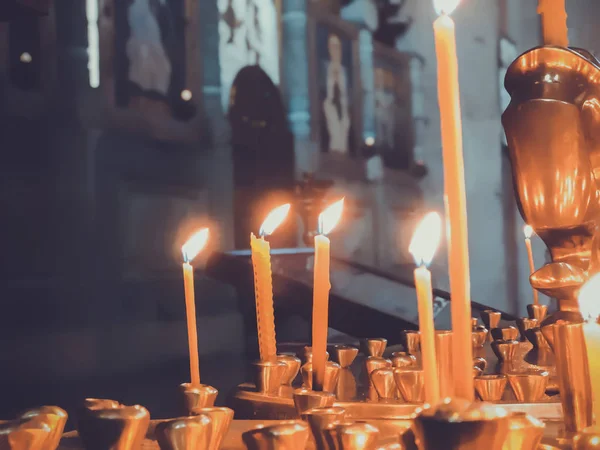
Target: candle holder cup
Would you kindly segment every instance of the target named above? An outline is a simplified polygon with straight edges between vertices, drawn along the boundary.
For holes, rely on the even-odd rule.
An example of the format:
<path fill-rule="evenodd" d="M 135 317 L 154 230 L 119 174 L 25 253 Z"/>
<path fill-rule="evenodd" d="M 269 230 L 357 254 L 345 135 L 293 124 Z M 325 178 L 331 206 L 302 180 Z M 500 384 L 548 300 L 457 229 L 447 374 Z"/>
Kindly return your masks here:
<path fill-rule="evenodd" d="M 179 387 L 180 394 L 182 399 L 182 413 L 185 415 L 192 415 L 196 409 L 213 406 L 219 391 L 210 385 L 193 385 L 190 383 L 182 383 Z"/>
<path fill-rule="evenodd" d="M 305 450 L 309 437 L 309 430 L 308 425 L 300 421 L 286 421 L 275 425 L 263 426 L 242 433 L 242 440 L 248 450 Z"/>
<path fill-rule="evenodd" d="M 35 408 L 31 408 L 23 412 L 18 417 L 25 420 L 32 419 L 44 423 L 48 425 L 50 429 L 50 433 L 45 442 L 44 449 L 50 450 L 54 450 L 58 448 L 68 417 L 67 412 L 58 406 L 43 406 Z"/>
<path fill-rule="evenodd" d="M 435 406 L 426 407 L 416 416 L 413 428 L 419 450 L 482 450 L 503 450 L 509 429 L 509 420 L 508 413 L 502 408 L 482 402 L 471 403 L 457 399 L 449 399 Z"/>
<path fill-rule="evenodd" d="M 483 310 L 480 314 L 482 320 L 485 326 L 488 330 L 492 330 L 499 327 L 499 325 L 501 318 L 501 313 L 497 311 L 493 310 Z"/>
<path fill-rule="evenodd" d="M 519 333 L 518 329 L 514 327 L 511 326 L 503 328 L 495 328 L 491 330 L 492 338 L 499 341 L 513 341 L 518 339 Z"/>
<path fill-rule="evenodd" d="M 527 340 L 526 331 L 537 327 L 539 323 L 537 319 L 524 318 L 520 318 L 515 321 L 519 330 L 521 343 Z"/>
<path fill-rule="evenodd" d="M 341 368 L 347 368 L 351 366 L 359 352 L 359 349 L 350 346 L 340 345 L 336 345 L 334 348 L 335 361 L 339 364 Z"/>
<path fill-rule="evenodd" d="M 488 330 L 484 327 L 479 327 L 479 326 L 472 330 L 472 343 L 474 348 L 480 348 L 484 347 L 485 343 L 487 340 L 488 334 Z"/>
<path fill-rule="evenodd" d="M 397 387 L 394 376 L 394 369 L 386 367 L 374 370 L 370 374 L 370 380 L 378 395 L 380 400 L 391 400 L 396 397 Z"/>
<path fill-rule="evenodd" d="M 548 307 L 547 305 L 537 304 L 530 304 L 526 306 L 528 314 L 529 319 L 536 320 L 539 324 L 546 318 Z"/>
<path fill-rule="evenodd" d="M 401 335 L 401 342 L 406 352 L 412 355 L 416 355 L 420 350 L 420 335 L 419 331 L 411 330 L 405 330 Z"/>
<path fill-rule="evenodd" d="M 504 446 L 504 450 L 539 450 L 539 445 L 542 440 L 545 427 L 544 423 L 528 414 L 521 412 L 515 412 L 509 416 L 509 429 L 506 441 Z"/>
<path fill-rule="evenodd" d="M 393 352 L 391 360 L 392 366 L 396 368 L 407 367 L 411 367 L 416 366 L 417 360 L 415 356 L 410 354 L 406 352 Z"/>
<path fill-rule="evenodd" d="M 497 402 L 501 400 L 505 392 L 508 381 L 507 376 L 502 374 L 496 374 L 492 375 L 482 375 L 474 379 L 474 383 L 477 394 L 482 401 L 489 402 Z"/>
<path fill-rule="evenodd" d="M 85 448 L 91 450 L 135 450 L 140 449 L 150 423 L 150 413 L 141 405 L 125 406 L 111 400 L 95 399 L 87 399 L 84 406 L 79 415 L 78 429 L 79 435 Z"/>
<path fill-rule="evenodd" d="M 499 341 L 494 341 L 490 344 L 494 353 L 497 357 L 499 362 L 506 364 L 506 363 L 510 364 L 513 360 L 517 349 L 519 345 L 519 341 L 513 340 L 504 341 L 503 339 Z"/>
<path fill-rule="evenodd" d="M 206 450 L 219 450 L 222 442 L 230 427 L 234 417 L 234 412 L 232 409 L 225 407 L 206 407 L 197 409 L 194 414 L 197 415 L 201 415 L 209 417 L 210 421 L 210 439 L 209 444 Z"/>
<path fill-rule="evenodd" d="M 277 361 L 286 364 L 286 369 L 283 375 L 281 382 L 282 385 L 291 386 L 298 375 L 300 370 L 301 364 L 301 360 L 294 354 L 278 354 L 277 357 Z"/>
<path fill-rule="evenodd" d="M 323 386 L 323 391 L 328 392 L 335 392 L 338 381 L 341 368 L 338 364 L 330 361 L 327 361 L 325 369 L 325 374 Z M 303 382 L 303 386 L 309 389 L 313 389 L 314 375 L 312 362 L 303 365 L 300 370 Z"/>
<path fill-rule="evenodd" d="M 312 363 L 312 347 L 310 346 L 305 346 L 303 350 L 303 356 L 304 358 L 302 364 Z M 330 354 L 329 356 L 329 352 L 326 351 L 326 360 L 329 360 Z"/>
<path fill-rule="evenodd" d="M 397 368 L 393 369 L 394 380 L 404 400 L 409 403 L 422 403 L 424 400 L 424 373 L 422 369 L 407 367 L 403 368 Z"/>
<path fill-rule="evenodd" d="M 382 357 L 387 345 L 387 339 L 381 338 L 370 338 L 366 339 L 360 339 L 360 345 L 361 349 L 364 355 L 368 357 Z"/>
<path fill-rule="evenodd" d="M 255 379 L 255 384 L 258 392 L 271 396 L 277 396 L 284 380 L 284 376 L 288 373 L 289 369 L 288 365 L 284 362 L 279 360 L 274 361 L 255 361 L 253 364 Z M 209 407 L 213 405 L 205 405 Z"/>
<path fill-rule="evenodd" d="M 188 416 L 172 420 L 164 421 L 156 425 L 154 434 L 161 450 L 183 450 L 208 449 L 209 447 L 212 429 L 211 428 L 211 419 L 205 415 Z"/>
<path fill-rule="evenodd" d="M 317 449 L 327 449 L 324 430 L 336 424 L 344 421 L 345 417 L 345 409 L 338 407 L 325 407 L 323 408 L 314 408 L 309 410 L 302 414 L 302 419 L 308 422 Z"/>
<path fill-rule="evenodd" d="M 345 450 L 369 450 L 375 448 L 379 437 L 379 430 L 372 425 L 362 422 L 356 422 L 354 423 L 340 423 L 330 427 L 325 430 L 326 441 L 328 449 Z"/>
<path fill-rule="evenodd" d="M 534 403 L 539 401 L 544 397 L 549 379 L 549 374 L 547 371 L 537 370 L 533 370 L 521 373 L 508 373 L 508 381 L 518 402 L 523 403 Z"/>

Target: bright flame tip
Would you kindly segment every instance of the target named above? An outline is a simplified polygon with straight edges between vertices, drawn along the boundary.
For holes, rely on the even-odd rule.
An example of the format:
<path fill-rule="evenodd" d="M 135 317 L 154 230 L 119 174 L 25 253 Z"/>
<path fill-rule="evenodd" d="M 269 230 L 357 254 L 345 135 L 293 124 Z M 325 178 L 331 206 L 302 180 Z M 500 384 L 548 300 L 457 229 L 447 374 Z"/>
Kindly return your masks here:
<path fill-rule="evenodd" d="M 287 203 L 276 208 L 271 211 L 267 216 L 263 222 L 259 230 L 259 236 L 267 236 L 273 233 L 278 226 L 284 221 L 291 207 L 291 204 Z"/>
<path fill-rule="evenodd" d="M 441 236 L 441 218 L 437 212 L 431 212 L 426 214 L 418 225 L 414 233 L 409 246 L 409 251 L 412 255 L 417 266 L 428 266 L 431 262 L 439 244 Z"/>
<path fill-rule="evenodd" d="M 318 230 L 320 234 L 326 235 L 330 234 L 337 225 L 341 217 L 343 209 L 345 197 L 342 197 L 341 199 L 327 207 L 319 216 L 318 221 L 319 230 Z"/>
<path fill-rule="evenodd" d="M 529 225 L 525 225 L 524 228 L 524 234 L 526 239 L 530 239 L 533 234 L 533 228 Z"/>
<path fill-rule="evenodd" d="M 203 228 L 192 235 L 186 242 L 182 247 L 182 251 L 184 262 L 190 263 L 197 255 L 205 246 L 208 240 L 209 234 L 209 228 Z"/>

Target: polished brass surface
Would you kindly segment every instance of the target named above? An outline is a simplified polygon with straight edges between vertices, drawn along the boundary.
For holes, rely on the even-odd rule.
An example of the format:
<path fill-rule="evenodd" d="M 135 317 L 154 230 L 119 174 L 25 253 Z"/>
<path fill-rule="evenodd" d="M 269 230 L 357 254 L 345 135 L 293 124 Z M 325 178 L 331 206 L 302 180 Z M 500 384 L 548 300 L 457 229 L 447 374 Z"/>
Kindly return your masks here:
<path fill-rule="evenodd" d="M 491 330 L 492 338 L 495 340 L 499 340 L 510 341 L 517 340 L 519 333 L 518 329 L 514 327 L 510 326 L 503 328 L 494 328 Z"/>
<path fill-rule="evenodd" d="M 345 417 L 345 409 L 338 407 L 326 407 L 324 408 L 314 408 L 307 411 L 302 415 L 302 419 L 308 422 L 317 450 L 326 449 L 326 445 L 324 430 L 333 425 L 344 421 Z"/>
<path fill-rule="evenodd" d="M 358 422 L 354 423 L 342 423 L 332 426 L 325 430 L 326 440 L 331 449 L 340 450 L 370 450 L 374 449 L 379 437 L 379 430 L 372 425 L 363 422 L 361 423 Z"/>
<path fill-rule="evenodd" d="M 158 443 L 161 450 L 185 450 L 208 449 L 212 433 L 210 416 L 202 415 L 183 417 L 162 422 L 157 425 L 154 432 Z"/>
<path fill-rule="evenodd" d="M 480 314 L 482 320 L 485 326 L 488 330 L 492 330 L 498 327 L 501 319 L 501 313 L 493 310 L 483 310 Z"/>
<path fill-rule="evenodd" d="M 523 341 L 527 340 L 526 335 L 526 331 L 533 328 L 537 327 L 539 323 L 537 319 L 524 318 L 520 318 L 515 321 L 519 330 L 520 336 L 520 340 Z"/>
<path fill-rule="evenodd" d="M 548 307 L 547 305 L 537 304 L 538 305 L 533 304 L 529 304 L 526 308 L 527 308 L 528 316 L 531 319 L 537 320 L 539 324 L 546 318 Z"/>
<path fill-rule="evenodd" d="M 436 348 L 436 356 L 438 367 L 438 376 L 440 388 L 440 397 L 443 398 L 452 396 L 454 392 L 453 370 L 452 349 L 452 331 L 440 331 L 435 332 Z"/>
<path fill-rule="evenodd" d="M 254 378 L 258 391 L 267 395 L 278 395 L 279 387 L 283 384 L 284 376 L 288 370 L 288 365 L 280 360 L 274 361 L 259 361 L 261 360 L 253 362 L 252 366 L 254 371 Z"/>
<path fill-rule="evenodd" d="M 391 360 L 393 367 L 407 367 L 416 366 L 417 362 L 417 358 L 413 355 L 406 352 L 393 352 Z"/>
<path fill-rule="evenodd" d="M 475 329 L 479 324 L 479 319 L 475 317 L 472 317 L 471 320 L 471 324 L 473 329 Z"/>
<path fill-rule="evenodd" d="M 190 383 L 182 383 L 179 387 L 183 402 L 182 413 L 185 415 L 189 415 L 193 413 L 195 409 L 213 406 L 218 394 L 217 390 L 211 386 L 207 385 L 203 385 L 195 386 Z"/>
<path fill-rule="evenodd" d="M 597 267 L 597 261 L 590 262 L 591 257 L 598 258 L 591 252 L 600 207 L 596 180 L 599 176 L 598 116 L 600 91 L 598 82 L 600 67 L 594 57 L 584 51 L 551 46 L 532 49 L 521 56 L 508 68 L 505 86 L 511 97 L 511 102 L 502 118 L 510 152 L 514 185 L 519 209 L 526 223 L 530 224 L 550 250 L 553 262 L 539 270 L 530 279 L 533 287 L 559 300 L 560 309 L 577 309 L 576 296 L 578 289 L 587 278 L 589 268 Z"/>
<path fill-rule="evenodd" d="M 294 355 L 288 354 L 279 354 L 276 359 L 286 365 L 286 369 L 281 380 L 281 384 L 291 386 L 293 382 L 297 376 L 299 372 L 301 364 L 301 360 Z"/>
<path fill-rule="evenodd" d="M 376 391 L 380 399 L 385 400 L 390 400 L 395 398 L 398 389 L 394 377 L 394 370 L 391 368 L 382 368 L 374 370 L 370 374 L 370 380 Z"/>
<path fill-rule="evenodd" d="M 551 348 L 546 339 L 544 335 L 539 327 L 536 327 L 532 329 L 526 330 L 525 335 L 529 342 L 531 342 L 535 349 L 546 350 L 544 349 L 550 350 Z"/>
<path fill-rule="evenodd" d="M 494 341 L 491 343 L 491 347 L 494 353 L 498 358 L 499 362 L 504 363 L 510 363 L 514 358 L 517 349 L 519 345 L 519 341 L 514 340 L 504 341 Z"/>
<path fill-rule="evenodd" d="M 560 397 L 564 413 L 565 429 L 570 432 L 579 432 L 592 425 L 592 393 L 582 324 L 572 324 L 560 321 L 555 323 L 553 327 L 554 337 L 554 349 L 559 383 Z"/>
<path fill-rule="evenodd" d="M 342 345 L 336 345 L 334 348 L 335 361 L 339 364 L 341 368 L 346 368 L 351 366 L 355 359 L 358 354 L 359 350 L 354 347 Z"/>
<path fill-rule="evenodd" d="M 234 417 L 234 412 L 232 409 L 225 407 L 206 407 L 204 408 L 199 408 L 195 410 L 194 414 L 203 415 L 210 418 L 210 426 L 211 430 L 210 435 L 210 442 L 206 450 L 218 450 L 220 447 L 222 442 L 230 427 Z"/>
<path fill-rule="evenodd" d="M 323 386 L 323 390 L 326 392 L 335 392 L 339 378 L 340 370 L 341 370 L 340 365 L 331 361 L 327 361 L 325 369 L 325 374 Z M 312 390 L 313 378 L 313 372 L 312 363 L 306 363 L 301 368 L 301 373 L 304 387 Z"/>
<path fill-rule="evenodd" d="M 0 445 L 2 449 L 13 450 L 44 450 L 48 449 L 51 441 L 52 433 L 51 425 L 47 423 L 40 417 L 31 417 L 29 418 L 21 418 L 10 421 L 4 421 L 0 422 Z"/>
<path fill-rule="evenodd" d="M 261 425 L 254 429 L 243 433 L 242 439 L 248 450 L 305 450 L 309 436 L 309 430 L 308 425 L 300 421 L 290 421 L 274 425 L 266 426 Z"/>
<path fill-rule="evenodd" d="M 80 414 L 78 426 L 79 434 L 84 445 L 87 450 L 133 450 L 140 449 L 150 422 L 150 414 L 145 408 L 139 405 L 131 406 L 109 403 L 110 401 L 98 400 L 100 401 L 88 401 Z"/>
<path fill-rule="evenodd" d="M 339 375 L 338 382 L 336 388 L 336 396 L 339 401 L 351 401 L 355 399 L 357 395 L 358 386 L 357 383 L 356 378 L 351 369 L 347 368 L 343 368 L 339 371 Z"/>
<path fill-rule="evenodd" d="M 301 388 L 293 390 L 293 401 L 297 414 L 300 416 L 307 411 L 314 408 L 327 407 L 333 406 L 335 399 L 335 395 L 331 393 L 322 391 L 315 391 L 305 388 Z"/>
<path fill-rule="evenodd" d="M 303 350 L 303 357 L 302 364 L 311 363 L 312 361 L 312 347 L 310 346 L 305 346 Z M 329 360 L 330 354 L 329 356 L 329 352 L 326 352 L 326 360 Z"/>
<path fill-rule="evenodd" d="M 595 450 L 600 449 L 600 428 L 596 427 L 588 427 L 575 435 L 573 439 L 573 450 Z"/>
<path fill-rule="evenodd" d="M 387 339 L 381 338 L 370 338 L 368 339 L 361 339 L 360 342 L 361 348 L 366 356 L 382 357 L 387 345 Z"/>
<path fill-rule="evenodd" d="M 480 370 L 485 371 L 485 370 L 487 366 L 487 362 L 485 358 L 481 357 L 475 357 L 473 360 L 473 365 L 476 367 L 480 368 Z"/>
<path fill-rule="evenodd" d="M 525 413 L 518 412 L 509 415 L 509 431 L 502 450 L 537 450 L 543 436 L 545 426 L 541 421 Z"/>
<path fill-rule="evenodd" d="M 419 331 L 411 330 L 406 330 L 401 333 L 400 338 L 401 336 L 401 342 L 404 347 L 405 351 L 410 354 L 415 355 L 419 352 L 420 348 L 420 335 Z"/>
<path fill-rule="evenodd" d="M 488 334 L 488 330 L 483 327 L 479 328 L 479 327 L 472 331 L 472 343 L 474 348 L 482 348 L 487 340 Z"/>
<path fill-rule="evenodd" d="M 421 369 L 410 367 L 405 367 L 403 368 L 397 368 L 393 369 L 394 378 L 402 396 L 406 402 L 413 403 L 422 403 L 424 400 L 424 381 L 423 370 Z"/>
<path fill-rule="evenodd" d="M 554 335 L 553 326 L 556 322 L 560 321 L 564 321 L 570 323 L 583 323 L 583 317 L 579 311 L 562 310 L 556 312 L 542 321 L 540 325 L 541 331 L 549 345 L 552 349 L 554 345 Z"/>
<path fill-rule="evenodd" d="M 32 408 L 21 413 L 19 417 L 23 419 L 36 419 L 47 424 L 50 429 L 50 433 L 43 446 L 43 450 L 55 450 L 58 446 L 68 418 L 67 412 L 61 408 L 56 406 L 40 406 L 42 407 Z"/>
<path fill-rule="evenodd" d="M 475 378 L 474 383 L 475 389 L 480 399 L 487 402 L 497 402 L 501 400 L 505 391 L 508 380 L 507 376 L 502 374 L 494 374 L 492 375 L 483 375 Z"/>
<path fill-rule="evenodd" d="M 415 419 L 413 428 L 419 450 L 502 450 L 507 438 L 510 423 L 508 413 L 502 408 L 483 402 L 476 402 L 472 403 L 456 399 L 448 400 L 434 407 L 425 407 Z"/>
<path fill-rule="evenodd" d="M 528 403 L 532 403 L 540 401 L 545 394 L 549 379 L 549 372 L 538 370 L 540 371 L 532 371 L 521 373 L 508 373 L 508 380 L 515 396 L 519 402 Z"/>
<path fill-rule="evenodd" d="M 392 367 L 392 362 L 388 359 L 380 357 L 375 357 L 371 356 L 366 359 L 365 365 L 366 367 L 366 372 L 370 377 L 371 372 L 377 369 L 382 368 L 388 368 Z"/>

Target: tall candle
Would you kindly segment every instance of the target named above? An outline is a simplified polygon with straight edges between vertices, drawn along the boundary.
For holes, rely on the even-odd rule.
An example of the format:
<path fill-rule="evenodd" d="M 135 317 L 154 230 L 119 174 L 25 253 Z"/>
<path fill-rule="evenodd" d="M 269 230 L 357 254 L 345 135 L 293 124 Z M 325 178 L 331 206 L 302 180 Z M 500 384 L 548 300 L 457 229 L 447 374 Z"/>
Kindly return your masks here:
<path fill-rule="evenodd" d="M 538 8 L 538 12 L 541 16 L 542 26 L 543 41 L 545 45 L 552 45 L 565 47 L 569 46 L 567 19 L 567 15 L 565 5 L 565 0 L 539 0 Z"/>
<path fill-rule="evenodd" d="M 322 392 L 325 378 L 328 324 L 329 292 L 331 287 L 330 282 L 330 241 L 327 235 L 335 228 L 342 214 L 344 198 L 333 204 L 321 213 L 319 217 L 319 233 L 315 238 L 314 277 L 312 327 L 312 357 L 313 379 L 313 390 Z"/>
<path fill-rule="evenodd" d="M 186 242 L 182 248 L 183 257 L 184 261 L 183 266 L 184 288 L 185 296 L 186 314 L 190 368 L 190 379 L 192 385 L 200 385 L 199 357 L 196 318 L 195 298 L 194 283 L 194 274 L 191 262 L 202 249 L 205 245 L 208 239 L 209 231 L 207 227 L 197 232 Z"/>
<path fill-rule="evenodd" d="M 422 366 L 424 373 L 424 398 L 425 402 L 433 405 L 439 402 L 440 396 L 440 388 L 436 355 L 431 274 L 427 267 L 431 262 L 438 245 L 441 232 L 441 221 L 438 213 L 428 213 L 418 226 L 414 234 L 409 247 L 409 252 L 413 255 L 417 268 L 414 272 L 414 277 L 417 295 Z"/>
<path fill-rule="evenodd" d="M 435 4 L 440 16 L 434 23 L 434 32 L 438 71 L 438 97 L 440 113 L 444 171 L 444 180 L 449 236 L 449 268 L 451 296 L 451 308 L 453 339 L 453 357 L 455 392 L 456 397 L 474 401 L 474 390 L 472 361 L 473 357 L 471 329 L 471 311 L 468 242 L 466 198 L 465 186 L 459 87 L 455 32 L 455 24 L 449 15 L 457 5 L 460 0 L 435 0 Z"/>
<path fill-rule="evenodd" d="M 525 238 L 525 242 L 528 256 L 529 268 L 529 272 L 531 276 L 535 271 L 535 266 L 534 262 L 531 241 L 531 237 L 533 232 L 533 228 L 529 225 L 525 225 L 524 230 Z M 537 290 L 532 287 L 533 295 L 533 304 L 538 305 L 539 303 L 539 295 Z"/>
<path fill-rule="evenodd" d="M 291 205 L 285 204 L 271 211 L 261 226 L 258 239 L 252 232 L 251 237 L 251 252 L 254 275 L 256 315 L 260 360 L 274 362 L 277 354 L 273 297 L 272 277 L 270 251 L 270 244 L 263 238 L 273 233 L 276 228 L 283 222 L 289 211 Z"/>
<path fill-rule="evenodd" d="M 586 351 L 588 359 L 593 401 L 593 409 L 596 425 L 600 425 L 600 325 L 598 321 L 600 314 L 600 274 L 595 274 L 581 289 L 579 295 L 579 303 L 581 312 L 586 322 L 584 323 L 583 330 L 586 346 Z"/>

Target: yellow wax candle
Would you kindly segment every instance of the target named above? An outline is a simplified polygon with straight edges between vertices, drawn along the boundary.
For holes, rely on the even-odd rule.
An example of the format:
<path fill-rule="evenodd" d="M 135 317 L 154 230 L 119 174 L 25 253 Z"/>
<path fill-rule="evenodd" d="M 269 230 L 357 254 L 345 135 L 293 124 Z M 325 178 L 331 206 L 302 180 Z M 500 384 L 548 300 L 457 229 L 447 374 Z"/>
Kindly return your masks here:
<path fill-rule="evenodd" d="M 530 275 L 535 272 L 535 268 L 531 243 L 531 237 L 533 232 L 533 228 L 529 225 L 524 226 L 525 242 L 528 256 L 529 268 Z M 539 303 L 539 295 L 537 290 L 532 287 L 533 295 L 533 304 L 538 305 Z"/>
<path fill-rule="evenodd" d="M 325 377 L 328 323 L 329 295 L 330 287 L 330 240 L 325 236 L 332 231 L 341 217 L 344 198 L 324 210 L 319 217 L 319 234 L 315 238 L 314 275 L 312 329 L 312 357 L 313 379 L 313 390 L 322 392 Z"/>
<path fill-rule="evenodd" d="M 441 232 L 441 219 L 436 213 L 428 213 L 417 228 L 409 246 L 409 251 L 413 256 L 418 267 L 414 272 L 414 277 L 417 296 L 419 321 L 420 340 L 422 363 L 424 374 L 424 398 L 425 402 L 433 405 L 439 402 L 440 396 L 440 388 L 435 345 L 435 332 L 433 312 L 433 304 L 431 278 L 431 272 L 426 268 L 432 259 L 438 244 Z"/>
<path fill-rule="evenodd" d="M 190 364 L 190 380 L 192 385 L 200 385 L 199 357 L 196 318 L 195 298 L 194 283 L 194 274 L 192 265 L 190 263 L 193 259 L 202 249 L 205 245 L 208 238 L 208 229 L 204 228 L 195 234 L 186 242 L 182 248 L 183 258 L 184 258 L 183 269 L 184 285 L 188 339 L 189 356 Z"/>
<path fill-rule="evenodd" d="M 565 7 L 565 0 L 539 0 L 538 8 L 538 12 L 541 16 L 542 26 L 543 41 L 545 45 L 552 45 L 565 47 L 569 46 L 567 19 L 567 15 Z"/>
<path fill-rule="evenodd" d="M 468 242 L 466 196 L 464 178 L 464 169 L 457 55 L 456 50 L 455 27 L 453 20 L 447 15 L 458 5 L 458 0 L 435 0 L 440 17 L 434 22 L 434 32 L 438 71 L 438 98 L 440 111 L 444 172 L 444 181 L 449 235 L 449 267 L 451 298 L 451 308 L 453 339 L 453 356 L 455 395 L 466 400 L 474 401 L 473 364 L 473 357 L 471 329 L 471 311 Z"/>
<path fill-rule="evenodd" d="M 270 245 L 263 237 L 272 234 L 277 227 L 283 222 L 289 211 L 291 205 L 285 204 L 271 211 L 260 228 L 260 239 L 251 233 L 251 254 L 254 273 L 255 297 L 257 326 L 260 360 L 274 362 L 277 354 L 274 311 L 272 276 L 270 252 Z"/>
<path fill-rule="evenodd" d="M 586 321 L 583 327 L 583 331 L 585 339 L 589 368 L 593 400 L 593 409 L 596 425 L 600 425 L 600 324 L 597 322 L 600 315 L 600 274 L 595 274 L 581 289 L 579 295 L 579 303 L 582 315 Z"/>

